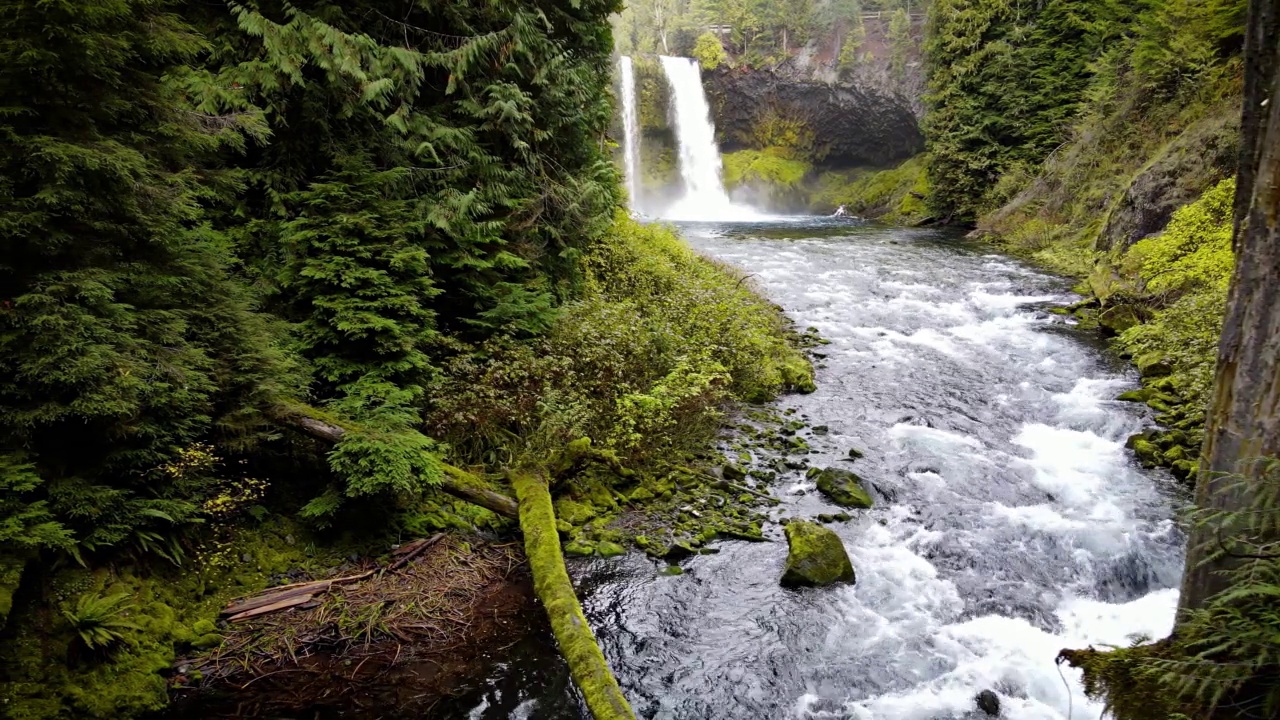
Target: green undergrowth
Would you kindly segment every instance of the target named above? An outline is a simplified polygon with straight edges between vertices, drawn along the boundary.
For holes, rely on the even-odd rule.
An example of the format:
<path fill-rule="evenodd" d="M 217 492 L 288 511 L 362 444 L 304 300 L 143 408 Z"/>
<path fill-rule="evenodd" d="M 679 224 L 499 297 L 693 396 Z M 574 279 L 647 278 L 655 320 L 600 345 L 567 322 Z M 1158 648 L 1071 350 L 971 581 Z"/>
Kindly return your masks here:
<path fill-rule="evenodd" d="M 716 537 L 761 538 L 761 522 L 752 509 L 764 501 L 717 484 L 707 470 L 719 462 L 712 444 L 736 403 L 768 401 L 782 392 L 814 390 L 812 369 L 800 346 L 814 337 L 795 333 L 779 309 L 759 296 L 740 271 L 697 255 L 667 227 L 640 225 L 620 215 L 612 229 L 579 258 L 580 291 L 557 310 L 549 329 L 538 337 L 498 336 L 473 346 L 453 340 L 440 352 L 439 371 L 427 390 L 423 429 L 444 458 L 492 479 L 510 467 L 555 466 L 554 497 L 567 553 L 617 554 L 630 545 L 663 555 L 677 545 L 701 547 Z M 346 499 L 330 523 L 291 519 L 315 492 L 289 477 L 324 472 L 323 447 L 294 440 L 273 461 L 255 460 L 253 477 L 279 478 L 275 483 L 243 477 L 207 503 L 210 521 L 181 541 L 174 566 L 153 558 L 83 570 L 66 560 L 47 572 L 5 573 L 2 600 L 15 607 L 5 626 L 0 661 L 8 681 L 0 688 L 8 715 L 17 718 L 122 718 L 164 705 L 173 660 L 219 641 L 212 623 L 225 600 L 277 584 L 331 574 L 350 555 L 377 556 L 393 544 L 443 529 L 515 531 L 512 521 L 439 492 Z M 111 618 L 82 618 L 82 630 L 105 620 L 120 637 L 99 650 L 85 648 L 71 616 L 85 592 L 87 609 L 124 592 L 130 599 Z M 199 470 L 226 464 L 201 455 Z M 490 479 L 491 489 L 510 494 L 504 481 Z M 680 509 L 688 506 L 708 509 L 692 515 Z"/>
<path fill-rule="evenodd" d="M 663 556 L 681 543 L 691 550 L 720 535 L 760 538 L 759 522 L 737 495 L 718 487 L 704 468 L 717 462 L 707 451 L 735 403 L 768 401 L 784 391 L 813 391 L 812 366 L 799 348 L 805 336 L 794 334 L 780 310 L 760 297 L 740 271 L 696 254 L 667 227 L 639 224 L 620 215 L 612 232 L 583 258 L 584 293 L 564 307 L 552 331 L 533 343 L 496 340 L 456 357 L 432 392 L 428 424 L 431 435 L 447 443 L 458 461 L 476 467 L 535 466 L 573 446 L 590 445 L 593 459 L 562 468 L 552 489 L 568 555 L 613 554 L 616 547 L 633 542 L 642 549 Z M 678 509 L 691 503 L 712 508 L 697 518 Z"/>
<path fill-rule="evenodd" d="M 299 523 L 271 514 L 259 522 L 251 519 L 231 541 L 209 544 L 183 564 L 127 563 L 91 570 L 69 563 L 28 574 L 18 594 L 39 594 L 41 602 L 21 602 L 7 625 L 0 651 L 6 681 L 0 684 L 0 703 L 12 720 L 44 718 L 120 718 L 163 707 L 168 700 L 169 672 L 176 658 L 222 642 L 214 619 L 226 601 L 276 583 L 323 577 L 341 565 L 348 554 L 373 550 L 366 542 L 318 537 Z M 89 627 L 106 627 L 105 643 L 88 642 L 85 635 Z M 108 614 L 93 610 L 110 605 Z"/>
<path fill-rule="evenodd" d="M 926 160 L 924 156 L 916 156 L 893 168 L 824 173 L 815 184 L 809 203 L 811 211 L 828 214 L 843 204 L 853 214 L 893 224 L 911 225 L 920 223 L 930 217 L 925 202 L 929 189 L 926 174 Z"/>

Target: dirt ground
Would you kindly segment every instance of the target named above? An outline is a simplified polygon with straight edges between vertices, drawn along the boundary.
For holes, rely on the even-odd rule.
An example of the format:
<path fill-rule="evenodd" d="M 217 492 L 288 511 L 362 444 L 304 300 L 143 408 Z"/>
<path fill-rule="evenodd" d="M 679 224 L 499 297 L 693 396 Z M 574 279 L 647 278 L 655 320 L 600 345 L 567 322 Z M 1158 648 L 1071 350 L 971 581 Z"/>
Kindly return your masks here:
<path fill-rule="evenodd" d="M 172 720 L 197 718 L 377 718 L 432 717 L 432 707 L 477 687 L 503 651 L 534 635 L 550 636 L 519 547 L 449 535 L 395 571 L 379 571 L 363 582 L 334 587 L 316 602 L 235 624 L 222 623 L 226 638 L 220 647 L 179 664 L 172 704 L 162 717 Z"/>

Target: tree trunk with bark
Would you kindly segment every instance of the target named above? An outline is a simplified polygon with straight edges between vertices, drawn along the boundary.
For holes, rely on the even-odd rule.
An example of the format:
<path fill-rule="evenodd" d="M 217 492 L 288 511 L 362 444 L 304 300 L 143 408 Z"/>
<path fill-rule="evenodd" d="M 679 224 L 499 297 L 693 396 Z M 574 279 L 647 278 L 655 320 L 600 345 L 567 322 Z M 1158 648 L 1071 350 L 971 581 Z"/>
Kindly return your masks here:
<path fill-rule="evenodd" d="M 1233 248 L 1236 259 L 1218 357 L 1214 393 L 1208 411 L 1195 502 L 1202 508 L 1236 512 L 1250 509 L 1261 492 L 1276 492 L 1275 482 L 1264 482 L 1265 458 L 1280 458 L 1280 73 L 1280 0 L 1251 0 L 1246 36 L 1242 147 L 1236 197 Z M 1223 574 L 1236 560 L 1229 554 L 1209 559 L 1222 544 L 1216 530 L 1206 525 L 1194 528 L 1189 542 L 1179 610 L 1198 609 L 1230 582 Z M 1250 545 L 1278 539 L 1254 537 Z"/>

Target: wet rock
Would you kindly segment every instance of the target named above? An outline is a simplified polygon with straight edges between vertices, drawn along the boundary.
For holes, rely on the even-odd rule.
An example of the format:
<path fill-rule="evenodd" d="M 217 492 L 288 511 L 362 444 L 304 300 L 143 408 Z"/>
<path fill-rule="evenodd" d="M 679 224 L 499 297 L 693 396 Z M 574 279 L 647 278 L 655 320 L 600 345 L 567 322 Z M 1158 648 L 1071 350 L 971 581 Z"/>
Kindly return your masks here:
<path fill-rule="evenodd" d="M 1141 318 L 1134 307 L 1127 305 L 1120 305 L 1106 309 L 1098 317 L 1099 325 L 1107 335 L 1118 335 L 1128 329 L 1141 323 Z"/>
<path fill-rule="evenodd" d="M 737 481 L 745 478 L 747 473 L 744 469 L 737 465 L 730 463 L 724 465 L 722 468 L 722 475 L 725 479 Z"/>
<path fill-rule="evenodd" d="M 815 478 L 818 490 L 833 502 L 845 507 L 866 509 L 872 507 L 873 501 L 869 493 L 863 488 L 861 478 L 853 472 L 836 468 L 825 468 Z"/>
<path fill-rule="evenodd" d="M 1162 377 L 1167 376 L 1172 372 L 1172 367 L 1168 360 L 1159 352 L 1151 352 L 1137 356 L 1134 361 L 1141 377 L 1146 378 Z"/>
<path fill-rule="evenodd" d="M 664 576 L 675 576 L 684 575 L 684 570 L 680 566 L 674 565 L 670 565 L 661 569 L 658 574 Z"/>
<path fill-rule="evenodd" d="M 555 514 L 557 518 L 563 519 L 573 525 L 578 526 L 585 524 L 596 516 L 596 510 L 590 505 L 567 498 L 562 498 L 555 501 Z"/>
<path fill-rule="evenodd" d="M 590 556 L 595 553 L 595 547 L 590 543 L 582 541 L 573 541 L 564 546 L 564 555 L 583 557 Z"/>
<path fill-rule="evenodd" d="M 864 453 L 856 448 L 850 448 L 847 454 L 849 459 L 856 460 L 864 457 Z"/>
<path fill-rule="evenodd" d="M 624 555 L 627 551 L 623 546 L 617 543 L 609 541 L 601 541 L 596 548 L 597 552 L 603 557 L 612 557 Z"/>
<path fill-rule="evenodd" d="M 856 579 L 854 570 L 841 540 L 834 532 L 811 522 L 793 521 L 786 525 L 785 532 L 789 548 L 785 571 L 781 581 L 784 586 L 823 586 L 838 582 L 853 583 Z"/>
<path fill-rule="evenodd" d="M 1152 440 L 1153 432 L 1147 431 L 1129 437 L 1126 442 L 1126 447 L 1132 449 L 1140 464 L 1144 467 L 1155 467 L 1160 462 L 1160 450 L 1157 444 Z"/>
<path fill-rule="evenodd" d="M 976 706 L 988 715 L 994 717 L 999 716 L 1000 712 L 1000 703 L 999 696 L 991 690 L 982 690 L 975 698 Z"/>
<path fill-rule="evenodd" d="M 1198 473 L 1198 462 L 1186 459 L 1173 462 L 1170 470 L 1173 475 L 1180 480 L 1188 480 L 1194 478 Z"/>
<path fill-rule="evenodd" d="M 784 67 L 743 69 L 724 67 L 704 74 L 704 83 L 713 112 L 717 129 L 722 135 L 724 149 L 733 150 L 753 146 L 761 124 L 776 116 L 801 124 L 813 134 L 814 152 L 829 163 L 846 166 L 887 166 L 923 150 L 924 138 L 909 100 L 866 83 L 831 84 L 807 80 Z"/>
<path fill-rule="evenodd" d="M 1145 403 L 1151 395 L 1152 391 L 1146 388 L 1142 388 L 1123 392 L 1115 399 L 1120 401 Z"/>
<path fill-rule="evenodd" d="M 1194 200 L 1221 178 L 1235 173 L 1239 150 L 1239 113 L 1212 113 L 1190 127 L 1160 151 L 1141 172 L 1136 175 L 1106 216 L 1106 224 L 1096 240 L 1096 250 L 1124 249 L 1141 239 L 1165 229 L 1175 210 Z"/>

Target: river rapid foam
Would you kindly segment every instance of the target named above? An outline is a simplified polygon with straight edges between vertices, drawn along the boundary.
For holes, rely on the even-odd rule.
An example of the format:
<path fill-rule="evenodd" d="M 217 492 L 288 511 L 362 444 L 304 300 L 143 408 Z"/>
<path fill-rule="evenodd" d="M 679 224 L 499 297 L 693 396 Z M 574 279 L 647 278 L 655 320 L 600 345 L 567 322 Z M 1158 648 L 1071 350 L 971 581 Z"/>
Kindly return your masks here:
<path fill-rule="evenodd" d="M 1053 663 L 1059 649 L 1161 636 L 1172 627 L 1184 538 L 1173 521 L 1176 494 L 1167 475 L 1138 468 L 1122 443 L 1149 422 L 1140 406 L 1111 399 L 1136 381 L 1126 366 L 1047 307 L 1073 300 L 1066 283 L 937 231 L 889 229 L 817 220 L 764 225 L 690 225 L 684 233 L 698 249 L 753 274 L 758 286 L 802 327 L 815 326 L 831 343 L 819 349 L 818 393 L 784 397 L 776 404 L 831 430 L 810 440 L 813 466 L 838 465 L 851 447 L 866 453 L 851 467 L 874 485 L 877 506 L 834 528 L 848 548 L 859 578 L 854 586 L 798 591 L 778 587 L 786 544 L 721 543 L 721 553 L 687 559 L 684 576 L 660 577 L 653 561 L 635 554 L 612 560 L 585 561 L 576 567 L 585 606 L 611 664 L 640 717 L 665 719 L 836 718 L 919 720 L 984 717 L 974 706 L 975 693 L 989 688 L 999 695 L 1006 717 L 1030 720 L 1098 717 L 1102 708 L 1083 697 L 1077 671 Z M 529 651 L 498 668 L 489 686 L 470 698 L 470 717 L 579 717 L 582 712 L 553 656 Z M 775 514 L 795 517 L 834 512 L 798 471 L 774 486 L 784 505 Z"/>

